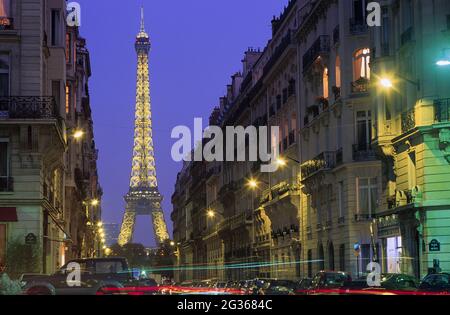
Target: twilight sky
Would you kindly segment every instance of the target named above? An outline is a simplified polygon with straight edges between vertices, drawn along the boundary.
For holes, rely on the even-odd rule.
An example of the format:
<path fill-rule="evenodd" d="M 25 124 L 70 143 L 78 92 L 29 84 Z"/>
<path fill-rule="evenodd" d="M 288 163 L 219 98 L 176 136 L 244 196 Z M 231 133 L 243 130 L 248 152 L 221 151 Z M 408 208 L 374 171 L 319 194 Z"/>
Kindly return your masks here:
<path fill-rule="evenodd" d="M 173 161 L 170 154 L 171 147 L 175 140 L 170 137 L 172 128 L 178 125 L 193 126 L 193 117 L 203 117 L 205 126 L 212 108 L 218 104 L 219 97 L 224 95 L 232 73 L 241 70 L 241 61 L 245 50 L 249 47 L 264 47 L 271 34 L 271 20 L 273 15 L 279 15 L 288 0 L 131 0 L 78 0 L 81 6 L 81 36 L 86 37 L 91 57 L 92 75 L 90 82 L 91 105 L 93 110 L 95 139 L 99 152 L 100 181 L 104 191 L 102 204 L 104 221 L 121 223 L 125 204 L 123 197 L 128 191 L 133 140 L 136 69 L 136 54 L 134 48 L 134 39 L 139 30 L 140 6 L 144 3 L 146 28 L 152 43 L 150 58 L 150 90 L 152 100 L 153 130 L 159 190 L 164 197 L 163 207 L 171 236 L 172 226 L 170 215 L 172 209 L 171 200 L 177 173 L 182 165 Z M 150 216 L 138 217 L 134 241 L 154 246 L 153 233 Z"/>

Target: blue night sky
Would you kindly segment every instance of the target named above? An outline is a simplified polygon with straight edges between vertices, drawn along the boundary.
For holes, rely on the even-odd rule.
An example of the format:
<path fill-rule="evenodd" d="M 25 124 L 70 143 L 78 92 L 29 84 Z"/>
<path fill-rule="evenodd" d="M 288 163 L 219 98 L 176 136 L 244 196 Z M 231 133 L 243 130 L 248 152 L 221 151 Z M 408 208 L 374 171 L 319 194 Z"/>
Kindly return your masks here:
<path fill-rule="evenodd" d="M 164 198 L 163 206 L 170 232 L 172 228 L 170 213 L 172 209 L 170 201 L 177 173 L 182 166 L 171 159 L 170 151 L 174 140 L 170 137 L 172 128 L 178 125 L 193 126 L 193 117 L 204 117 L 204 126 L 213 107 L 218 104 L 218 98 L 224 95 L 232 74 L 240 70 L 244 51 L 249 47 L 264 47 L 271 35 L 271 20 L 274 15 L 279 15 L 289 0 L 157 0 L 78 0 L 81 6 L 82 14 L 81 36 L 86 37 L 91 56 L 92 76 L 90 82 L 91 105 L 93 112 L 96 143 L 99 150 L 99 163 L 100 179 L 104 192 L 102 207 L 104 222 L 121 222 L 125 204 L 122 197 L 127 193 L 129 183 L 133 137 L 136 67 L 136 54 L 134 48 L 134 40 L 139 29 L 140 7 L 144 3 L 146 28 L 153 44 L 150 59 L 150 73 L 154 139 L 159 189 Z M 138 217 L 134 241 L 154 245 L 150 216 Z"/>

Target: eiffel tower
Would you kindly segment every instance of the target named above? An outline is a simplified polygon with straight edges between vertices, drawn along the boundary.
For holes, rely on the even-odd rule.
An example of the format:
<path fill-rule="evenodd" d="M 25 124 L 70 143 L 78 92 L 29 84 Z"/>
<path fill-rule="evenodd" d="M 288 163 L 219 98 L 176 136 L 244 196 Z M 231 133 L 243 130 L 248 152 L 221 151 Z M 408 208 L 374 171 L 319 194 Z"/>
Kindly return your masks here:
<path fill-rule="evenodd" d="M 141 24 L 140 31 L 136 38 L 135 47 L 137 55 L 137 74 L 136 97 L 135 114 L 134 143 L 131 174 L 129 191 L 124 198 L 126 202 L 126 207 L 118 240 L 118 244 L 122 246 L 132 241 L 136 217 L 138 215 L 151 215 L 156 243 L 160 245 L 170 238 L 169 236 L 161 204 L 163 198 L 158 189 L 156 173 L 156 169 L 152 136 L 151 105 L 150 98 L 148 57 L 151 45 L 149 37 L 145 30 L 144 23 L 144 11 L 142 7 L 141 12 Z"/>

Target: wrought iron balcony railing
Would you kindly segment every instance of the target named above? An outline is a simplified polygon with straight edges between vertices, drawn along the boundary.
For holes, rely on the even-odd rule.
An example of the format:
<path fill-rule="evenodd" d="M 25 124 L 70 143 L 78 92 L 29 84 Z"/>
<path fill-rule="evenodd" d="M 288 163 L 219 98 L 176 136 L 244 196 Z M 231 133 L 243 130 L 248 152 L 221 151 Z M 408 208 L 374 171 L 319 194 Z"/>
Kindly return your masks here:
<path fill-rule="evenodd" d="M 327 35 L 322 35 L 317 38 L 317 39 L 313 44 L 303 56 L 303 72 L 306 72 L 309 68 L 319 56 L 326 55 L 328 55 L 330 51 L 330 37 Z"/>
<path fill-rule="evenodd" d="M 406 111 L 401 114 L 401 122 L 402 132 L 405 133 L 415 128 L 416 124 L 415 117 L 415 109 L 413 108 L 411 109 Z"/>
<path fill-rule="evenodd" d="M 266 75 L 276 63 L 280 58 L 284 52 L 292 43 L 292 38 L 290 30 L 281 41 L 281 43 L 276 48 L 273 54 L 270 58 L 268 62 L 266 64 L 263 69 L 263 73 Z"/>
<path fill-rule="evenodd" d="M 374 216 L 373 214 L 369 213 L 363 213 L 359 214 L 355 214 L 354 218 L 356 222 L 365 221 L 369 221 L 373 220 Z"/>
<path fill-rule="evenodd" d="M 38 96 L 10 96 L 8 97 L 0 97 L 0 119 L 52 119 L 59 118 L 59 116 L 55 101 L 53 97 L 46 96 L 42 97 Z"/>
<path fill-rule="evenodd" d="M 13 18 L 5 17 L 0 17 L 0 30 L 12 30 L 14 27 L 14 22 Z"/>
<path fill-rule="evenodd" d="M 351 93 L 354 94 L 362 94 L 367 93 L 369 92 L 370 84 L 370 80 L 369 80 L 365 78 L 361 78 L 353 82 L 351 82 Z"/>
<path fill-rule="evenodd" d="M 0 177 L 0 192 L 12 192 L 14 189 L 14 181 L 12 177 Z"/>
<path fill-rule="evenodd" d="M 370 144 L 363 143 L 365 144 L 354 144 L 353 147 L 353 161 L 366 161 L 376 159 L 376 155 Z"/>
<path fill-rule="evenodd" d="M 450 98 L 446 98 L 448 99 L 439 99 L 434 101 L 435 119 L 438 122 L 446 122 L 450 121 Z"/>
<path fill-rule="evenodd" d="M 313 159 L 306 162 L 301 165 L 301 172 L 303 180 L 307 179 L 316 173 L 320 171 L 333 169 L 336 165 L 336 152 L 326 151 L 328 152 L 323 152 Z"/>
<path fill-rule="evenodd" d="M 368 32 L 368 26 L 365 20 L 366 19 L 357 19 L 353 18 L 349 20 L 350 28 L 350 33 L 353 35 L 357 35 L 364 34 Z"/>

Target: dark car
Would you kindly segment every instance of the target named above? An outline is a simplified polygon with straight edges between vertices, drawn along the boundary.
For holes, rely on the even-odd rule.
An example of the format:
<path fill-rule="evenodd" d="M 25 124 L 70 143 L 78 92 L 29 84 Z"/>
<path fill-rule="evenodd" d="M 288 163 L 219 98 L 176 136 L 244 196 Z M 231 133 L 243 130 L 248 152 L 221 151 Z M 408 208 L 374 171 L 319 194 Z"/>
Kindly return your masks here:
<path fill-rule="evenodd" d="M 343 285 L 347 281 L 351 281 L 351 277 L 348 273 L 337 271 L 320 271 L 314 276 L 312 280 L 311 285 L 308 291 L 308 294 L 339 294 L 339 290 Z"/>
<path fill-rule="evenodd" d="M 45 275 L 22 279 L 24 294 L 31 295 L 86 295 L 122 293 L 126 292 L 126 288 L 138 288 L 157 284 L 151 279 L 139 279 L 134 276 L 132 271 L 128 268 L 127 259 L 116 257 L 114 258 L 95 258 L 72 260 L 55 273 L 51 275 Z M 73 269 L 74 265 L 79 267 L 79 269 Z"/>
<path fill-rule="evenodd" d="M 412 276 L 404 274 L 381 274 L 381 287 L 387 290 L 410 291 L 415 291 L 418 287 L 418 282 L 416 278 Z"/>
<path fill-rule="evenodd" d="M 306 295 L 308 292 L 309 288 L 310 288 L 312 283 L 312 279 L 310 278 L 304 278 L 298 282 L 295 290 L 295 294 L 300 295 Z"/>
<path fill-rule="evenodd" d="M 419 291 L 422 292 L 431 292 L 435 293 L 440 292 L 449 293 L 450 291 L 450 274 L 446 273 L 437 273 L 435 274 L 430 274 L 424 277 L 419 286 Z"/>
<path fill-rule="evenodd" d="M 396 274 L 388 273 L 386 274 L 382 274 L 380 280 L 380 286 L 369 286 L 367 279 L 367 277 L 363 277 L 353 280 L 344 282 L 340 289 L 340 294 L 383 294 L 388 293 L 391 291 L 410 291 L 412 292 L 417 290 L 418 284 L 417 279 L 412 276 L 404 274 Z"/>
<path fill-rule="evenodd" d="M 266 283 L 266 284 L 263 288 L 263 294 L 266 295 L 293 295 L 297 286 L 296 282 L 289 280 L 271 280 Z"/>

